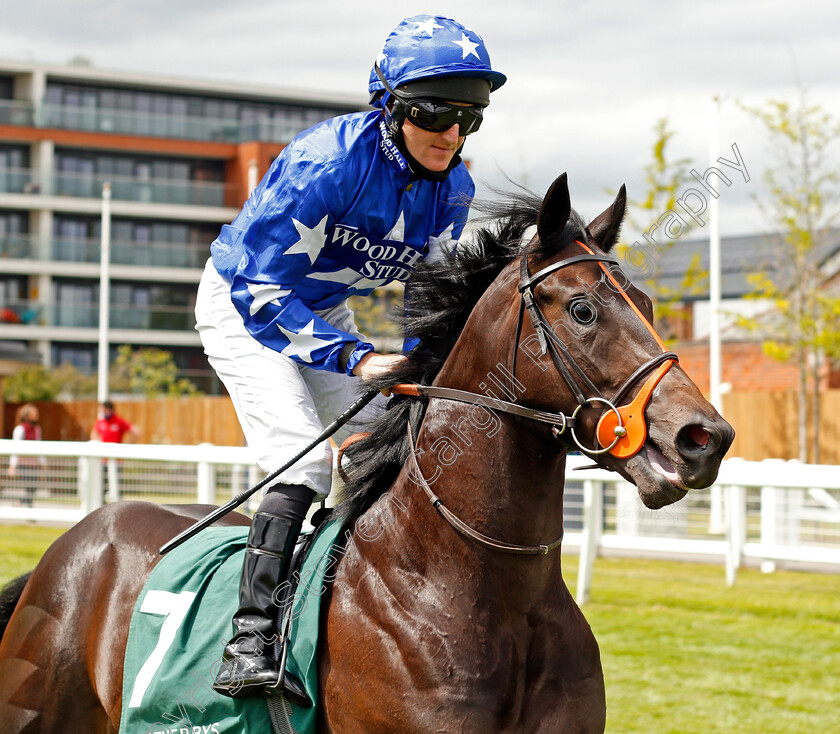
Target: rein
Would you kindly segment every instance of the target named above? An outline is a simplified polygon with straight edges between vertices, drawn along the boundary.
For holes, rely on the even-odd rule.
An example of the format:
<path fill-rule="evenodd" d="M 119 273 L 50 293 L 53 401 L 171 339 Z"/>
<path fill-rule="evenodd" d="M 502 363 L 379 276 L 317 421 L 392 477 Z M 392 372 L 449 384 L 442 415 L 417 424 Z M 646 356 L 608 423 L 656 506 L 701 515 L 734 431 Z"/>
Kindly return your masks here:
<path fill-rule="evenodd" d="M 586 453 L 596 455 L 608 452 L 619 458 L 629 458 L 640 451 L 647 437 L 647 427 L 644 417 L 644 411 L 657 384 L 678 359 L 676 354 L 666 350 L 664 344 L 651 324 L 616 280 L 605 264 L 618 266 L 618 262 L 609 256 L 597 254 L 583 243 L 577 242 L 587 253 L 570 257 L 546 267 L 531 276 L 528 269 L 527 254 L 523 253 L 520 260 L 520 300 L 511 373 L 514 379 L 524 313 L 528 312 L 543 355 L 548 354 L 579 404 L 571 415 L 537 410 L 489 396 L 452 388 L 411 384 L 398 384 L 389 388 L 392 393 L 416 397 L 444 399 L 476 405 L 526 418 L 551 425 L 555 437 L 560 438 L 568 431 L 575 444 Z M 566 346 L 540 310 L 533 288 L 545 278 L 565 267 L 579 262 L 596 262 L 612 284 L 611 289 L 622 296 L 653 337 L 663 351 L 638 367 L 624 382 L 610 400 L 605 398 L 574 359 Z M 562 536 L 548 545 L 527 546 L 511 544 L 493 539 L 471 528 L 447 508 L 431 488 L 421 471 L 417 459 L 413 433 L 408 425 L 410 475 L 423 489 L 432 505 L 459 532 L 491 549 L 522 555 L 545 555 L 562 544 Z M 581 409 L 601 403 L 604 409 L 596 427 L 596 438 L 601 448 L 585 447 L 576 435 L 577 416 Z M 649 373 L 648 377 L 633 400 L 625 405 L 616 405 L 644 375 Z M 593 396 L 587 398 L 584 391 Z"/>
<path fill-rule="evenodd" d="M 414 440 L 410 426 L 408 426 L 408 438 L 410 449 L 409 459 L 412 463 L 413 471 L 408 472 L 412 479 L 419 479 L 419 483 L 425 492 L 431 503 L 438 511 L 453 527 L 464 535 L 491 549 L 504 552 L 521 555 L 546 555 L 551 551 L 561 546 L 563 535 L 549 545 L 528 546 L 511 544 L 493 539 L 471 528 L 447 508 L 439 497 L 435 495 L 421 471 L 417 461 Z"/>

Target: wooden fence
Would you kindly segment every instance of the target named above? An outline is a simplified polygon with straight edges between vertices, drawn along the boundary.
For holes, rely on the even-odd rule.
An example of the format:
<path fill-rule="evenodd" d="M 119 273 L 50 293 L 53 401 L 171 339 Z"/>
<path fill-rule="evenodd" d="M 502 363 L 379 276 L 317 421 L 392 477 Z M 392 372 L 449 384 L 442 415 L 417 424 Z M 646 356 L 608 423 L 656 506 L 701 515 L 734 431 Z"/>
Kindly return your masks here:
<path fill-rule="evenodd" d="M 230 399 L 226 397 L 197 397 L 115 402 L 116 413 L 137 427 L 141 433 L 139 443 L 193 445 L 203 443 L 230 446 L 244 446 L 244 437 Z M 96 401 L 79 401 L 68 403 L 36 403 L 40 413 L 44 440 L 64 440 L 75 441 L 88 440 L 96 419 L 97 405 Z M 3 437 L 11 437 L 18 405 L 7 403 L 4 407 Z"/>
<path fill-rule="evenodd" d="M 757 461 L 769 458 L 798 459 L 798 419 L 797 394 L 792 391 L 769 391 L 765 392 L 734 392 L 723 396 L 723 414 L 736 430 L 736 438 L 728 456 Z M 840 390 L 825 390 L 820 395 L 820 464 L 840 464 Z M 813 440 L 813 430 L 809 416 L 807 430 L 809 447 Z M 809 455 L 809 461 L 813 462 L 813 456 Z"/>
<path fill-rule="evenodd" d="M 206 442 L 217 445 L 240 446 L 244 444 L 244 438 L 230 400 L 226 397 L 200 397 L 116 403 L 117 413 L 138 427 L 142 433 L 140 441 L 145 443 L 193 445 Z M 724 415 L 736 429 L 736 440 L 728 456 L 758 461 L 768 458 L 797 459 L 797 397 L 792 391 L 730 393 L 724 396 Z M 38 403 L 45 440 L 87 440 L 96 416 L 96 403 L 91 400 L 71 403 Z M 821 423 L 820 434 L 821 464 L 840 464 L 840 390 L 828 390 L 821 395 Z M 5 404 L 2 437 L 10 437 L 18 405 Z"/>

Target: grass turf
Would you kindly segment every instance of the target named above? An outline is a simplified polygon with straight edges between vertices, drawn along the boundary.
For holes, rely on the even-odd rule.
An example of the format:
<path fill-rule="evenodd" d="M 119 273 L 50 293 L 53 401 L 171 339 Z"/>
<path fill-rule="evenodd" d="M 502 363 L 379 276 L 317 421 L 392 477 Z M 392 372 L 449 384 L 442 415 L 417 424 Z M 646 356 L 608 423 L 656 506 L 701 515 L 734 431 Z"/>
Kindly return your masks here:
<path fill-rule="evenodd" d="M 723 566 L 623 559 L 599 559 L 594 568 L 591 599 L 583 609 L 600 645 L 607 692 L 608 718 L 607 731 L 611 734 L 808 734 L 840 731 L 840 575 L 782 572 L 767 575 L 751 569 L 740 569 L 735 588 L 726 588 Z M 574 574 L 566 580 L 574 588 Z M 564 564 L 571 571 L 576 563 Z"/>
<path fill-rule="evenodd" d="M 751 569 L 741 569 L 735 588 L 726 588 L 723 566 L 646 560 L 601 558 L 595 562 L 591 602 L 583 608 L 600 645 L 606 683 L 609 734 L 823 734 L 840 731 L 840 575 L 782 572 L 767 575 Z M 43 551 L 65 529 L 27 525 L 0 525 L 0 585 L 33 568 Z M 574 590 L 577 558 L 567 557 L 563 568 L 569 588 Z"/>

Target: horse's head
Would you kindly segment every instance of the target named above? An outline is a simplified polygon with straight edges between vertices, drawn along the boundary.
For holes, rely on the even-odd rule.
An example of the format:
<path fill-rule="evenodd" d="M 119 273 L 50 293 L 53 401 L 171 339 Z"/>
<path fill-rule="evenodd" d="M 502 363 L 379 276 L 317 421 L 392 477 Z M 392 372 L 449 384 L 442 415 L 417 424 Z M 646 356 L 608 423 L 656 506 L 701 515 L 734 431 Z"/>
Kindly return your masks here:
<path fill-rule="evenodd" d="M 507 272 L 507 282 L 518 282 L 517 307 L 508 313 L 508 323 L 516 319 L 514 377 L 526 388 L 520 402 L 574 417 L 571 425 L 553 431 L 574 448 L 582 448 L 600 465 L 616 471 L 636 485 L 643 503 L 652 509 L 680 500 L 691 489 L 707 487 L 714 482 L 722 459 L 734 437 L 733 430 L 680 367 L 675 354 L 668 352 L 653 327 L 651 300 L 631 284 L 612 253 L 627 206 L 624 186 L 611 206 L 584 228 L 571 208 L 565 173 L 553 183 L 541 206 L 536 234 L 519 263 L 512 264 Z"/>

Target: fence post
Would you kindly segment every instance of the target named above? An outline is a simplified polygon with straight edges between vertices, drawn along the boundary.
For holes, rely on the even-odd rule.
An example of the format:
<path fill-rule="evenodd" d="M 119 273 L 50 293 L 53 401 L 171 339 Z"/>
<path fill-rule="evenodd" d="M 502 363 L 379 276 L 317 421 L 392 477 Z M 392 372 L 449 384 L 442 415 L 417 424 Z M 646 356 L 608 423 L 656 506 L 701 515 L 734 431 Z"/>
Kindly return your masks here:
<path fill-rule="evenodd" d="M 119 473 L 118 460 L 110 457 L 107 461 L 107 495 L 109 502 L 116 502 L 121 500 L 121 494 Z"/>
<path fill-rule="evenodd" d="M 579 562 L 579 567 L 576 594 L 576 601 L 579 607 L 589 601 L 594 560 L 597 555 L 601 534 L 603 495 L 603 483 L 590 480 L 584 480 L 583 485 L 584 492 L 583 499 L 583 526 Z"/>
<path fill-rule="evenodd" d="M 197 466 L 197 499 L 200 504 L 215 504 L 216 469 L 214 464 L 206 461 L 200 461 Z M 212 448 L 212 444 L 201 444 L 202 447 Z"/>
<path fill-rule="evenodd" d="M 746 540 L 746 491 L 743 487 L 731 485 L 727 489 L 727 511 L 728 516 L 727 531 L 728 551 L 726 557 L 726 582 L 729 587 L 734 586 L 736 580 L 737 570 L 741 565 L 744 544 Z"/>
<path fill-rule="evenodd" d="M 85 456 L 79 456 L 78 460 L 77 483 L 77 491 L 83 514 L 87 515 L 103 505 L 103 475 L 101 459 L 97 457 Z"/>
<path fill-rule="evenodd" d="M 250 497 L 241 511 L 251 515 L 256 512 L 263 496 L 264 490 L 261 490 Z M 253 464 L 248 467 L 248 486 L 251 487 L 258 483 L 263 477 L 258 466 Z"/>

